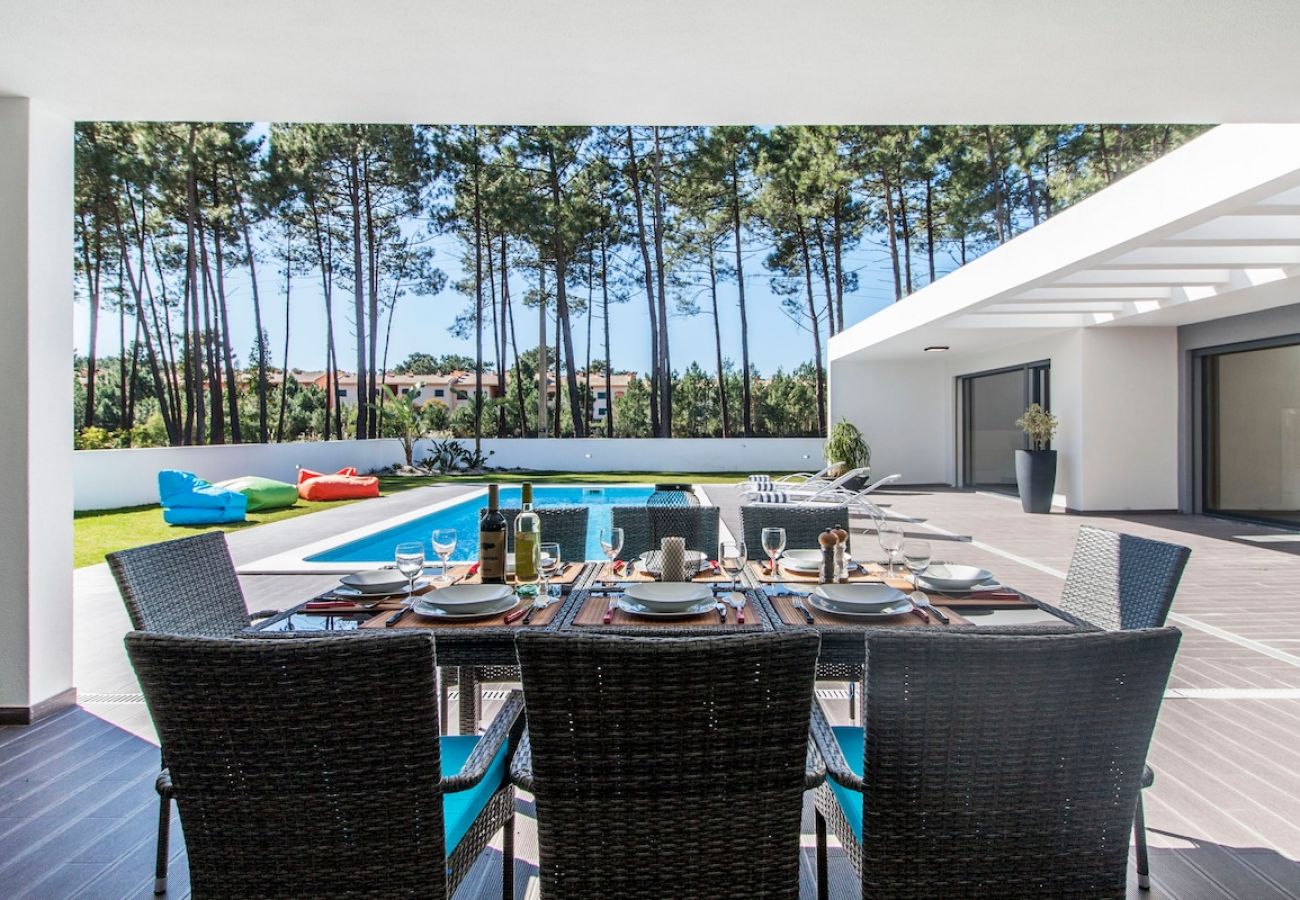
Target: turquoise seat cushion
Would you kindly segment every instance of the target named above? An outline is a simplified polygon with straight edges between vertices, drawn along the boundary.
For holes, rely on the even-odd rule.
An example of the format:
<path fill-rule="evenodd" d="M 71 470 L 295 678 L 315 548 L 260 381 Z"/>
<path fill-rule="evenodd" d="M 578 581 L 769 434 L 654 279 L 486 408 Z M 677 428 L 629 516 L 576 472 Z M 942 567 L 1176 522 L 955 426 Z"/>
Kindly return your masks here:
<path fill-rule="evenodd" d="M 506 781 L 506 746 L 504 742 L 488 767 L 487 773 L 478 784 L 465 790 L 443 795 L 445 853 L 450 856 L 494 794 Z M 444 778 L 459 773 L 480 739 L 476 735 L 442 736 L 440 744 L 442 774 Z"/>
<path fill-rule="evenodd" d="M 175 525 L 213 524 L 244 521 L 248 500 L 243 494 L 213 485 L 191 473 L 174 470 L 163 470 L 158 473 L 159 496 L 165 522 Z"/>
<path fill-rule="evenodd" d="M 835 726 L 833 730 L 837 741 L 850 770 L 859 777 L 863 776 L 864 764 L 864 731 L 861 727 Z M 830 787 L 841 807 L 858 841 L 862 842 L 864 800 L 861 792 L 840 785 L 831 778 L 827 778 L 826 784 Z"/>

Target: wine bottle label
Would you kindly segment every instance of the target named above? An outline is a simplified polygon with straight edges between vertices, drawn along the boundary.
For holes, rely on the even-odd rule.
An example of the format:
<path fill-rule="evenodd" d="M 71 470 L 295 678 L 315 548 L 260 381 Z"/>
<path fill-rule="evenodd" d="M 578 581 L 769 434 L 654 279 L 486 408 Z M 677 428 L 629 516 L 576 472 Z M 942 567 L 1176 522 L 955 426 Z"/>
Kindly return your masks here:
<path fill-rule="evenodd" d="M 481 581 L 485 583 L 503 583 L 505 576 L 506 562 L 505 557 L 506 553 L 505 548 L 506 544 L 504 531 L 481 531 L 479 538 L 479 560 Z"/>
<path fill-rule="evenodd" d="M 528 532 L 517 532 L 515 536 L 515 580 L 523 584 L 538 581 L 539 546 L 536 533 Z"/>

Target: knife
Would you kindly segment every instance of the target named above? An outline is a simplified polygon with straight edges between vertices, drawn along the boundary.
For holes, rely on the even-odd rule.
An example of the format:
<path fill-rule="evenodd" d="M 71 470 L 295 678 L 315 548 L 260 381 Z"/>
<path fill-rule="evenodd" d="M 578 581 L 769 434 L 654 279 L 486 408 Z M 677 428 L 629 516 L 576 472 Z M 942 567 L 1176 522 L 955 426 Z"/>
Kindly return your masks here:
<path fill-rule="evenodd" d="M 927 596 L 920 591 L 916 591 L 911 594 L 911 598 L 918 608 L 923 608 L 945 625 L 951 624 L 950 618 L 942 611 L 933 605 Z"/>
<path fill-rule="evenodd" d="M 603 624 L 611 624 L 615 607 L 615 598 L 611 598 L 604 615 L 602 621 Z"/>
<path fill-rule="evenodd" d="M 385 621 L 385 627 L 393 627 L 409 610 L 409 608 L 403 608 L 389 616 Z"/>
<path fill-rule="evenodd" d="M 803 601 L 797 599 L 792 602 L 793 607 L 802 613 L 808 625 L 812 625 L 816 623 L 812 614 L 802 602 Z"/>

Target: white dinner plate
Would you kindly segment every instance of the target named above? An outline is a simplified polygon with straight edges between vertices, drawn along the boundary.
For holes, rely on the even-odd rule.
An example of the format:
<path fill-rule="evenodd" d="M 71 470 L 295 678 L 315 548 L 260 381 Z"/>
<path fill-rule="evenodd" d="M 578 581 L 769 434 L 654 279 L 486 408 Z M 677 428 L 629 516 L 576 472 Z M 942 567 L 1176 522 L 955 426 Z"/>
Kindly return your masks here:
<path fill-rule="evenodd" d="M 420 599 L 447 610 L 468 613 L 482 610 L 497 604 L 502 600 L 513 595 L 513 589 L 506 585 L 482 584 L 457 584 L 447 586 L 424 595 Z"/>
<path fill-rule="evenodd" d="M 901 599 L 892 605 L 872 610 L 859 608 L 846 607 L 827 600 L 815 592 L 808 596 L 808 602 L 817 609 L 836 615 L 849 616 L 864 618 L 879 618 L 890 617 L 910 612 L 915 607 L 911 598 L 903 594 Z"/>
<path fill-rule="evenodd" d="M 625 596 L 615 599 L 617 606 L 625 612 L 634 615 L 655 618 L 675 618 L 699 615 L 706 612 L 714 612 L 717 602 L 711 597 L 707 600 L 683 609 L 668 611 L 652 609 L 634 600 Z"/>
<path fill-rule="evenodd" d="M 404 593 L 407 589 L 409 579 L 394 568 L 384 568 L 348 574 L 340 577 L 340 584 L 362 594 L 385 594 Z"/>
<path fill-rule="evenodd" d="M 645 571 L 651 575 L 658 576 L 662 575 L 662 551 L 649 551 L 640 555 L 637 560 Z M 708 559 L 707 555 L 701 551 L 687 550 L 685 554 L 685 568 L 688 573 L 696 574 L 707 565 Z"/>
<path fill-rule="evenodd" d="M 858 613 L 876 612 L 896 606 L 906 596 L 903 592 L 883 584 L 873 583 L 830 584 L 819 585 L 812 593 L 834 609 Z"/>
<path fill-rule="evenodd" d="M 690 582 L 644 582 L 628 585 L 624 595 L 642 606 L 655 611 L 678 613 L 687 608 L 706 602 L 713 602 L 712 591 L 708 585 Z"/>
<path fill-rule="evenodd" d="M 446 608 L 435 604 L 430 597 L 418 597 L 413 608 L 418 615 L 445 620 L 453 620 L 474 619 L 495 616 L 512 610 L 521 603 L 523 599 L 512 593 L 484 607 L 472 610 L 466 610 L 462 608 Z"/>
<path fill-rule="evenodd" d="M 920 579 L 923 585 L 935 590 L 944 591 L 965 591 L 994 580 L 992 573 L 987 570 L 974 566 L 942 563 L 930 564 Z"/>

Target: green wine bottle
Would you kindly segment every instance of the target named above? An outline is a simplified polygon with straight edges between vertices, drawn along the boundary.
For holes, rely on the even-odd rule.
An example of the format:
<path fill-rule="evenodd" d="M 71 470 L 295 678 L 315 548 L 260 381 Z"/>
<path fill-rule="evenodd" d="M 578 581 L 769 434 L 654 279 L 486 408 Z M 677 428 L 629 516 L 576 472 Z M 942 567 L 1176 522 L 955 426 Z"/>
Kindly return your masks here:
<path fill-rule="evenodd" d="M 540 557 L 541 525 L 539 517 L 533 510 L 533 493 L 531 483 L 523 483 L 522 488 L 522 509 L 515 521 L 514 530 L 515 564 L 515 579 L 518 584 L 536 584 L 539 579 L 541 562 Z"/>
<path fill-rule="evenodd" d="M 504 516 L 499 509 L 499 485 L 489 484 L 488 507 L 482 514 L 479 527 L 479 568 L 481 582 L 485 584 L 504 584 L 506 580 L 506 538 L 507 524 Z"/>

